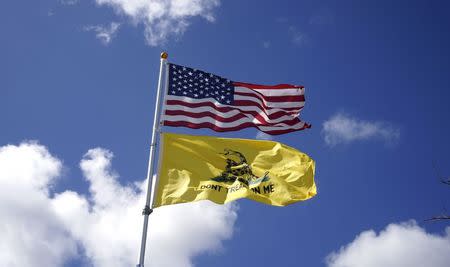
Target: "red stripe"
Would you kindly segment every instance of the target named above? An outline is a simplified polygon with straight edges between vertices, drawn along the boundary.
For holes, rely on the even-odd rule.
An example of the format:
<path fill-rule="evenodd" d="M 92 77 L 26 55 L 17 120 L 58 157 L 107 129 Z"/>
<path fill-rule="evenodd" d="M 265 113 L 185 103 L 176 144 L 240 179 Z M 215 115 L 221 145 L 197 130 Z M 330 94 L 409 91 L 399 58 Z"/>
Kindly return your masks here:
<path fill-rule="evenodd" d="M 194 113 L 186 111 L 180 110 L 165 110 L 165 115 L 175 116 L 176 115 L 182 115 L 187 116 L 193 118 L 198 118 L 209 117 L 221 122 L 233 122 L 246 117 L 248 117 L 241 113 L 227 118 L 214 113 L 208 112 L 204 112 Z"/>
<path fill-rule="evenodd" d="M 262 110 L 281 109 L 289 113 L 298 113 L 302 107 L 286 108 L 285 107 L 281 108 L 272 108 L 265 105 L 260 105 L 259 103 L 251 101 L 252 100 L 235 100 L 234 103 L 235 106 L 256 106 L 260 108 Z"/>
<path fill-rule="evenodd" d="M 184 121 L 170 122 L 172 121 L 164 121 L 164 126 L 181 127 L 186 127 L 194 129 L 206 128 L 211 129 L 218 132 L 224 132 L 242 130 L 240 129 L 251 127 L 260 129 L 254 124 L 252 123 L 245 123 L 235 127 L 225 128 L 218 127 L 215 125 L 211 123 L 207 122 L 197 124 Z M 283 134 L 295 131 L 306 129 L 312 127 L 308 124 L 304 124 L 306 125 L 303 128 L 299 129 L 294 129 L 276 130 L 262 131 L 264 132 L 272 135 L 276 135 Z"/>
<path fill-rule="evenodd" d="M 276 130 L 266 131 L 266 133 L 273 135 L 278 135 L 292 132 L 302 130 L 311 128 L 311 125 L 305 123 L 304 127 L 303 127 L 299 129 L 294 129 L 280 130 Z"/>
<path fill-rule="evenodd" d="M 304 88 L 304 86 L 295 85 L 287 84 L 269 85 L 263 85 L 247 83 L 239 82 L 233 82 L 233 84 L 234 86 L 245 87 L 252 89 L 279 89 L 298 88 Z"/>
<path fill-rule="evenodd" d="M 217 110 L 222 112 L 226 112 L 235 110 L 235 108 L 229 107 L 219 107 L 213 104 L 215 103 L 211 102 L 193 103 L 192 103 L 181 101 L 183 100 L 166 100 L 166 105 L 180 105 L 185 106 L 191 108 L 195 108 L 207 106 L 214 108 Z"/>
<path fill-rule="evenodd" d="M 265 109 L 251 101 L 243 100 L 236 100 L 235 103 L 236 105 L 232 107 L 221 107 L 217 106 L 212 102 L 194 103 L 190 103 L 179 100 L 167 100 L 165 105 L 177 105 L 184 106 L 190 108 L 195 108 L 209 106 L 220 112 L 227 112 L 235 110 L 242 111 L 240 112 L 251 114 L 259 114 L 254 111 L 247 111 L 239 109 L 239 106 L 255 106 L 264 111 Z M 269 115 L 265 112 L 267 116 L 271 119 L 275 119 L 286 115 L 290 116 L 298 114 L 298 109 L 294 109 L 288 108 L 292 111 L 286 111 L 287 107 L 282 109 Z"/>
<path fill-rule="evenodd" d="M 233 122 L 246 117 L 250 119 L 256 118 L 261 124 L 261 126 L 268 126 L 268 127 L 272 126 L 276 127 L 277 124 L 283 123 L 290 126 L 294 125 L 302 121 L 298 118 L 294 118 L 290 120 L 285 120 L 278 122 L 271 122 L 264 119 L 261 115 L 257 114 L 254 117 L 253 113 L 250 118 L 241 113 L 231 117 L 227 118 L 214 113 L 208 112 L 203 112 L 195 113 L 187 111 L 179 110 L 166 110 L 164 115 L 172 116 L 181 115 L 196 119 L 205 117 L 209 117 L 213 119 L 218 121 L 227 123 L 228 122 Z"/>
<path fill-rule="evenodd" d="M 264 96 L 260 94 L 253 93 L 249 93 L 239 92 L 235 91 L 235 95 L 240 95 L 244 96 L 257 97 L 262 100 L 270 102 L 303 102 L 306 100 L 305 99 L 304 95 L 298 95 L 294 96 L 290 95 L 286 96 Z"/>

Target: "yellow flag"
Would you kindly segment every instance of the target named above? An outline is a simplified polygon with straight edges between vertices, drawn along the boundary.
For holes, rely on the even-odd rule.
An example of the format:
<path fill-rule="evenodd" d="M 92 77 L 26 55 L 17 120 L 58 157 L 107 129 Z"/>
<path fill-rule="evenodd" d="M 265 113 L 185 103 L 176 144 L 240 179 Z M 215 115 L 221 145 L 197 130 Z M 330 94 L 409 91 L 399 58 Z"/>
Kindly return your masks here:
<path fill-rule="evenodd" d="M 240 139 L 222 138 L 206 136 L 197 136 L 163 133 L 161 147 L 159 178 L 155 193 L 154 207 L 200 200 L 209 200 L 219 204 L 226 203 L 241 198 L 246 198 L 272 205 L 281 206 L 308 199 L 316 195 L 316 187 L 314 181 L 315 162 L 304 153 L 280 143 L 271 141 Z"/>

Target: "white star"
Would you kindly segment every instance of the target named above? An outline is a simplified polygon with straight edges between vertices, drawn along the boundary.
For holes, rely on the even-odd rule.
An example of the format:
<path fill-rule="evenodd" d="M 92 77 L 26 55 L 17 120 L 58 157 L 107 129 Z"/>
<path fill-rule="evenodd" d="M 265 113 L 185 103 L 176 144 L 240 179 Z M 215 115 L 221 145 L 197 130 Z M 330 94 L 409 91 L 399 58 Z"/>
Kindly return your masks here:
<path fill-rule="evenodd" d="M 203 79 L 207 82 L 210 80 L 207 78 Z"/>
<path fill-rule="evenodd" d="M 221 99 L 225 99 L 225 95 L 224 97 L 222 94 Z"/>
<path fill-rule="evenodd" d="M 220 85 L 223 87 L 225 87 L 225 84 L 223 83 Z"/>
<path fill-rule="evenodd" d="M 194 94 L 195 97 L 198 97 L 198 94 Z"/>
<path fill-rule="evenodd" d="M 215 80 L 218 84 L 219 81 L 220 80 L 216 78 Z"/>
<path fill-rule="evenodd" d="M 203 94 L 204 91 L 202 90 L 200 90 L 200 94 Z"/>
<path fill-rule="evenodd" d="M 209 74 L 210 78 L 211 77 L 215 76 L 213 74 Z"/>
<path fill-rule="evenodd" d="M 204 95 L 207 97 L 210 95 L 208 93 Z"/>
<path fill-rule="evenodd" d="M 186 71 L 187 70 L 186 67 L 181 68 L 184 70 L 182 71 Z"/>
<path fill-rule="evenodd" d="M 203 77 L 203 73 L 199 73 L 198 77 L 199 75 L 199 77 Z"/>
<path fill-rule="evenodd" d="M 186 95 L 188 93 L 184 91 L 183 94 Z"/>
<path fill-rule="evenodd" d="M 187 86 L 183 86 L 184 89 L 187 89 Z"/>
<path fill-rule="evenodd" d="M 225 101 L 229 104 L 230 104 L 230 100 Z"/>
<path fill-rule="evenodd" d="M 191 77 L 193 73 L 192 72 L 188 72 L 188 73 Z"/>
<path fill-rule="evenodd" d="M 175 92 L 173 89 L 172 94 L 176 94 L 176 90 Z"/>

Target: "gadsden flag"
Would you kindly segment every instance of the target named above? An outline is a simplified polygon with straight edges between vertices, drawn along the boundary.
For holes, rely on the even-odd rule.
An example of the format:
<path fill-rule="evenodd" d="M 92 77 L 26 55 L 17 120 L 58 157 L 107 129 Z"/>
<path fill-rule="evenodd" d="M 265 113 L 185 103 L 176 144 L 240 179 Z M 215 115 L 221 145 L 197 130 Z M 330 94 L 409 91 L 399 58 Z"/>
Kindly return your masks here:
<path fill-rule="evenodd" d="M 155 190 L 154 207 L 200 200 L 209 200 L 219 204 L 226 203 L 241 198 L 247 198 L 270 205 L 283 206 L 310 198 L 316 195 L 316 186 L 314 180 L 315 163 L 309 156 L 295 149 L 280 143 L 271 141 L 223 138 L 204 136 L 197 136 L 163 133 L 161 147 L 159 177 Z"/>

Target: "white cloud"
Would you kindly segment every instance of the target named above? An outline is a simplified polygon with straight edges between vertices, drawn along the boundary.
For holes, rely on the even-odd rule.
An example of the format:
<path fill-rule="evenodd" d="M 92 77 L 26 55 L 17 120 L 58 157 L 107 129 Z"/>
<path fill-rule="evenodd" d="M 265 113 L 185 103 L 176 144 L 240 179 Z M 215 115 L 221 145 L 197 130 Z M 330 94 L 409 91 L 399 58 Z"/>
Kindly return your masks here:
<path fill-rule="evenodd" d="M 263 132 L 258 131 L 257 136 L 256 134 L 256 139 L 267 140 L 272 140 L 273 138 L 273 136 L 265 133 Z"/>
<path fill-rule="evenodd" d="M 0 266 L 62 266 L 64 261 L 78 254 L 76 243 L 72 238 L 50 204 L 49 190 L 61 171 L 62 164 L 59 160 L 50 155 L 46 148 L 35 143 L 24 143 L 19 146 L 11 145 L 0 147 Z"/>
<path fill-rule="evenodd" d="M 331 253 L 326 259 L 328 267 L 397 267 L 401 266 L 414 267 L 422 267 L 426 266 L 435 267 L 445 267 L 449 266 L 450 260 L 450 227 L 447 227 L 445 235 L 430 234 L 420 227 L 414 222 L 399 224 L 389 224 L 386 229 L 377 234 L 372 230 L 362 232 L 356 239 L 336 252 Z"/>
<path fill-rule="evenodd" d="M 289 31 L 291 35 L 292 41 L 295 45 L 302 46 L 308 43 L 309 41 L 309 39 L 307 35 L 303 32 L 299 31 L 296 27 L 292 26 L 290 26 L 289 29 Z"/>
<path fill-rule="evenodd" d="M 189 25 L 190 19 L 197 16 L 202 17 L 211 22 L 215 20 L 213 10 L 220 5 L 220 0 L 96 0 L 97 4 L 109 6 L 113 7 L 116 13 L 127 16 L 132 20 L 134 24 L 143 24 L 145 29 L 144 33 L 147 43 L 152 46 L 155 46 L 165 42 L 169 37 L 173 36 L 177 37 L 182 35 L 186 30 Z"/>
<path fill-rule="evenodd" d="M 63 5 L 75 5 L 79 3 L 79 0 L 60 0 L 60 3 Z"/>
<path fill-rule="evenodd" d="M 84 27 L 85 32 L 86 31 L 92 31 L 96 33 L 96 38 L 100 40 L 104 45 L 108 45 L 112 40 L 115 36 L 120 26 L 120 23 L 114 22 L 113 22 L 107 27 L 99 25 L 93 25 Z"/>
<path fill-rule="evenodd" d="M 18 146 L 7 146 L 0 148 L 0 234 L 0 266 L 61 266 L 71 258 L 79 257 L 81 253 L 96 267 L 135 266 L 138 258 L 143 217 L 139 214 L 145 202 L 145 182 L 141 181 L 134 185 L 122 186 L 118 181 L 118 175 L 111 169 L 112 152 L 98 148 L 89 150 L 83 158 L 80 164 L 83 174 L 89 183 L 89 197 L 76 192 L 68 191 L 53 195 L 49 193 L 51 186 L 61 174 L 62 162 L 49 154 L 46 148 L 34 143 L 24 143 Z M 157 208 L 150 217 L 149 235 L 146 266 L 162 267 L 169 266 L 190 267 L 194 256 L 205 252 L 219 250 L 223 240 L 231 237 L 236 216 L 236 207 L 232 205 L 218 205 L 207 202 L 197 202 Z"/>
<path fill-rule="evenodd" d="M 357 119 L 343 113 L 337 113 L 323 123 L 322 133 L 324 134 L 325 142 L 329 145 L 333 146 L 342 143 L 348 143 L 359 140 L 365 140 L 373 138 L 380 138 L 388 142 L 396 141 L 400 136 L 400 131 L 388 123 L 377 121 L 366 121 Z"/>

